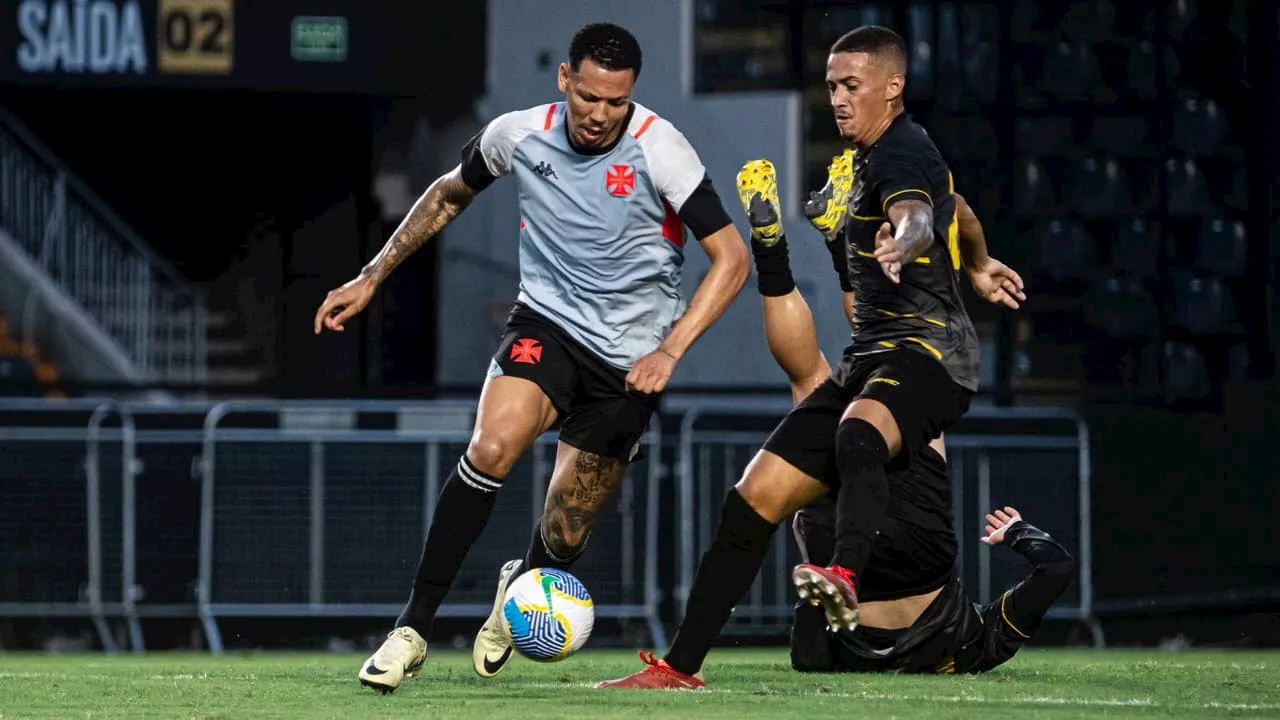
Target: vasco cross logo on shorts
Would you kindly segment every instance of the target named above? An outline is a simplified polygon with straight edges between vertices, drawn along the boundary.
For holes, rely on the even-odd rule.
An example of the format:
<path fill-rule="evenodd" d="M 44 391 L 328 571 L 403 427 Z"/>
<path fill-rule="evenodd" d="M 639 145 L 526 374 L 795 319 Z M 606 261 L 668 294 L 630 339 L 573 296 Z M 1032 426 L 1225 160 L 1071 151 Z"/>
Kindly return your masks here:
<path fill-rule="evenodd" d="M 540 362 L 543 346 L 537 341 L 531 338 L 521 338 L 514 343 L 511 350 L 511 358 L 515 363 L 536 364 Z"/>
<path fill-rule="evenodd" d="M 614 164 L 607 170 L 605 182 L 606 188 L 611 195 L 625 197 L 631 193 L 635 186 L 635 170 L 628 164 Z"/>

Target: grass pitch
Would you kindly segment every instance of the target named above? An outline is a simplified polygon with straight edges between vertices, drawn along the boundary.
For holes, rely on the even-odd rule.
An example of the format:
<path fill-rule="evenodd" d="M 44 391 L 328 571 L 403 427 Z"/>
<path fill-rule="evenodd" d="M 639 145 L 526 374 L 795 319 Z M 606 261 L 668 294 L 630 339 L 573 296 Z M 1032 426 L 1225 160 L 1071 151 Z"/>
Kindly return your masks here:
<path fill-rule="evenodd" d="M 433 652 L 420 675 L 389 696 L 378 695 L 360 686 L 355 676 L 364 655 L 264 653 L 222 656 L 158 653 L 140 656 L 0 654 L 0 719 L 50 718 L 86 720 L 113 718 L 249 719 L 254 718 L 414 718 L 514 720 L 695 717 L 700 720 L 762 718 L 949 718 L 1206 717 L 1280 717 L 1280 653 L 1197 650 L 1167 654 L 1154 651 L 1024 650 L 1007 665 L 981 677 L 801 675 L 790 670 L 784 650 L 715 650 L 706 669 L 709 690 L 698 692 L 600 691 L 593 684 L 641 669 L 633 652 L 587 650 L 561 663 L 544 665 L 517 658 L 499 677 L 485 682 L 472 673 L 469 654 Z"/>

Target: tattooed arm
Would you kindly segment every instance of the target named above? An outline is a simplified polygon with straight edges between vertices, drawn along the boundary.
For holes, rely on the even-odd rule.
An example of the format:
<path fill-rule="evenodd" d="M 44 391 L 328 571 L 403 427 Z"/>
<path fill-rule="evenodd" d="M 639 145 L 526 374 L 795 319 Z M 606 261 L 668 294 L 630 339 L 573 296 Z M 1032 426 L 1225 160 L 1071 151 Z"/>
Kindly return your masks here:
<path fill-rule="evenodd" d="M 408 256 L 436 235 L 471 203 L 477 193 L 462 180 L 460 165 L 432 183 L 418 200 L 382 249 L 361 271 L 361 275 L 369 277 L 379 284 Z"/>
<path fill-rule="evenodd" d="M 432 183 L 418 200 L 381 250 L 361 271 L 357 277 L 335 290 L 329 292 L 316 314 L 314 321 L 314 333 L 319 334 L 322 328 L 340 332 L 344 329 L 343 323 L 364 309 L 370 301 L 377 288 L 397 266 L 415 251 L 436 235 L 471 203 L 477 192 L 462 179 L 462 167 L 458 166 Z"/>

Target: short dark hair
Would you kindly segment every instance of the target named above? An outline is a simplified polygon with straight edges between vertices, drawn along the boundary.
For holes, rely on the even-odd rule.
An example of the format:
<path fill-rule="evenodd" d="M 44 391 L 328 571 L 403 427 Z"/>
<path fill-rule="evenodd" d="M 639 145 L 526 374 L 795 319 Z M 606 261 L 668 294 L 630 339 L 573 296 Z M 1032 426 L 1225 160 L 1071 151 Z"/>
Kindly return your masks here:
<path fill-rule="evenodd" d="M 892 30 L 881 26 L 863 26 L 850 31 L 838 39 L 831 47 L 830 54 L 864 52 L 882 59 L 891 61 L 905 72 L 907 63 L 907 52 L 905 43 L 901 36 Z"/>
<path fill-rule="evenodd" d="M 631 32 L 621 26 L 607 22 L 586 25 L 577 32 L 572 39 L 569 49 L 569 66 L 577 72 L 583 60 L 588 58 L 601 67 L 608 70 L 632 70 L 635 78 L 639 76 L 642 64 L 642 53 L 639 43 Z"/>

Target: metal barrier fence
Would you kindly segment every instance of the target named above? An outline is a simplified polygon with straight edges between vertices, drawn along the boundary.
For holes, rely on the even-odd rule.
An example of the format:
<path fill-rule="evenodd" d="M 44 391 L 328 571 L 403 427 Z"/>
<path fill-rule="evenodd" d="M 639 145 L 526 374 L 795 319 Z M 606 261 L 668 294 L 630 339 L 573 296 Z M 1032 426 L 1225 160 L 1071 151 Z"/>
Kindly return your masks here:
<path fill-rule="evenodd" d="M 326 402 L 241 401 L 180 406 L 164 404 L 0 399 L 0 486 L 0 617 L 80 617 L 90 619 L 106 651 L 144 650 L 141 618 L 198 617 L 211 652 L 223 652 L 219 617 L 396 617 L 406 599 L 439 488 L 466 446 L 474 403 Z M 577 573 L 592 590 L 598 617 L 643 621 L 656 646 L 666 645 L 665 631 L 659 619 L 658 506 L 662 475 L 660 428 L 655 427 L 643 441 L 644 451 L 630 469 L 613 512 L 593 534 Z M 487 530 L 467 558 L 440 617 L 485 617 L 489 612 L 498 567 L 526 549 L 553 463 L 555 436 L 549 434 L 511 471 Z M 173 536 L 185 523 L 144 522 L 165 514 L 191 519 L 192 538 Z M 357 427 L 360 416 L 394 417 L 382 430 Z M 110 625 L 118 620 L 124 628 L 120 638 Z"/>
<path fill-rule="evenodd" d="M 239 617 L 394 617 L 403 607 L 438 490 L 467 443 L 474 402 L 254 401 L 182 405 L 84 400 L 0 400 L 0 617 L 81 617 L 91 620 L 104 650 L 145 649 L 141 620 L 160 617 L 198 618 L 212 652 L 223 651 L 219 619 Z M 660 613 L 667 583 L 674 584 L 675 606 L 682 609 L 698 558 L 711 541 L 722 498 L 789 404 L 784 398 L 733 398 L 668 404 L 668 418 L 680 418 L 679 432 L 665 456 L 675 460 L 676 481 L 667 484 L 661 423 L 654 423 L 613 512 L 591 537 L 584 561 L 574 568 L 596 597 L 599 616 L 643 621 L 656 647 L 667 645 Z M 1016 505 L 1063 542 L 1079 559 L 1079 580 L 1050 614 L 1089 623 L 1098 644 L 1102 636 L 1092 617 L 1088 435 L 1081 419 L 1060 408 L 974 408 L 947 441 L 963 575 L 975 600 L 988 601 L 1021 576 L 1011 554 L 979 545 L 977 520 L 993 502 Z M 548 435 L 512 470 L 488 528 L 468 557 L 440 616 L 481 618 L 489 612 L 497 567 L 526 548 L 552 466 L 555 438 Z M 736 610 L 728 632 L 783 632 L 791 619 L 793 593 L 786 575 L 797 557 L 789 532 L 780 532 L 761 576 Z"/>
<path fill-rule="evenodd" d="M 1024 577 L 1026 563 L 1006 549 L 992 549 L 978 542 L 983 514 L 996 504 L 1017 506 L 1029 518 L 1052 534 L 1077 557 L 1077 581 L 1049 612 L 1049 618 L 1080 620 L 1089 628 L 1095 646 L 1104 644 L 1100 627 L 1093 615 L 1092 566 L 1089 501 L 1090 485 L 1089 434 L 1083 419 L 1070 410 L 1053 407 L 974 407 L 946 440 L 959 547 L 959 572 L 975 601 L 987 603 Z M 717 402 L 702 402 L 684 407 L 678 442 L 679 573 L 676 590 L 677 605 L 682 608 L 692 583 L 697 560 L 708 547 L 719 518 L 721 500 L 767 437 L 769 428 L 791 407 L 786 398 L 726 398 Z M 795 601 L 788 575 L 799 556 L 790 532 L 780 528 L 760 575 L 743 601 L 737 605 L 727 632 L 784 632 L 789 626 Z M 736 429 L 752 420 L 758 429 Z"/>
<path fill-rule="evenodd" d="M 392 412 L 404 420 L 429 408 L 385 401 L 288 403 L 244 401 L 217 405 L 206 416 L 201 469 L 202 486 L 198 604 L 211 651 L 222 652 L 219 616 L 396 616 L 403 606 L 441 484 L 464 451 L 471 432 L 467 429 L 431 429 L 404 422 L 389 430 L 352 429 L 355 412 Z M 588 557 L 574 570 L 592 591 L 597 617 L 646 620 L 656 643 L 666 645 L 658 615 L 657 554 L 660 431 L 656 429 L 645 437 L 646 457 L 631 466 L 617 506 L 618 521 L 602 523 L 588 543 Z M 485 617 L 490 612 L 497 570 L 504 561 L 523 553 L 541 509 L 556 439 L 546 434 L 507 477 L 486 533 L 469 554 L 440 617 Z M 278 412 L 294 419 L 276 428 L 223 428 L 231 415 Z M 603 553 L 616 554 L 617 563 L 601 562 Z M 643 560 L 637 564 L 637 545 L 644 545 Z M 528 480 L 526 493 L 517 487 Z"/>

